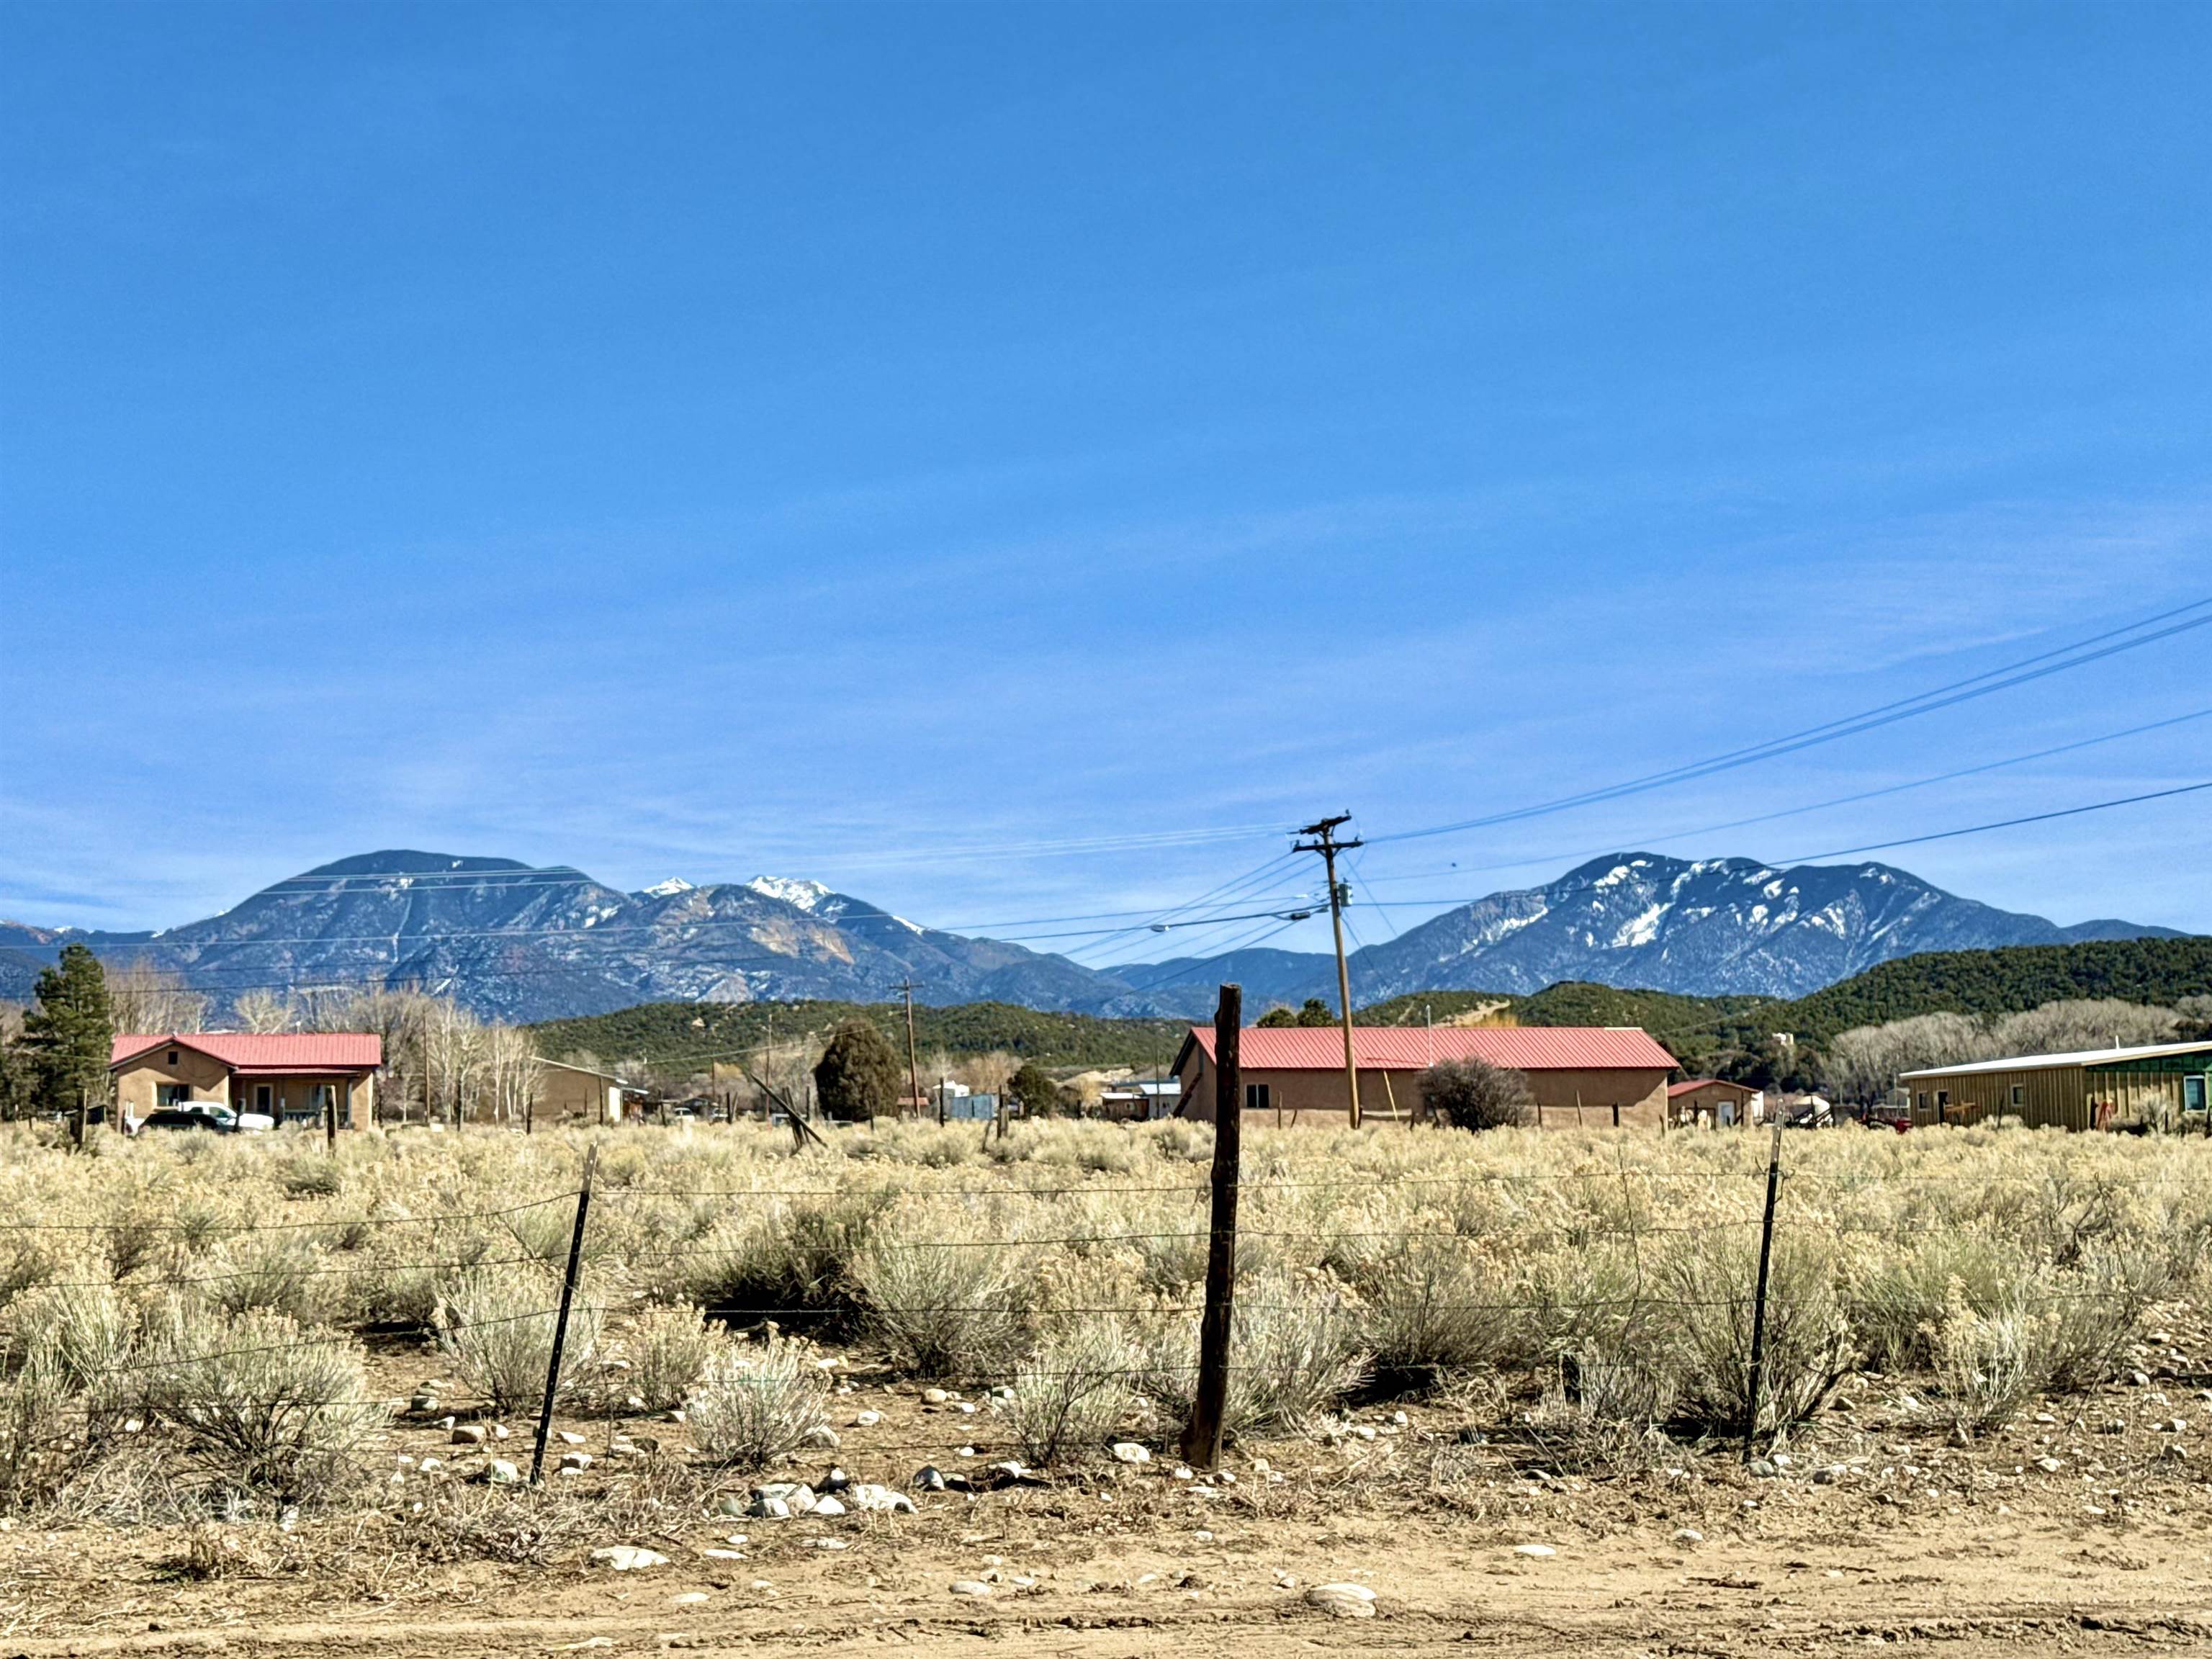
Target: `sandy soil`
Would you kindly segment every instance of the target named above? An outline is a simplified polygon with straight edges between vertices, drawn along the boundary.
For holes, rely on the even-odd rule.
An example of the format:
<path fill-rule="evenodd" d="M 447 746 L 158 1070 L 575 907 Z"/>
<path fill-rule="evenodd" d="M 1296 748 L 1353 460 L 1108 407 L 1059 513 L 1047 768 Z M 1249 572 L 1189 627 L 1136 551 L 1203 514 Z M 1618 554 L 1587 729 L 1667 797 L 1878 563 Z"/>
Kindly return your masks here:
<path fill-rule="evenodd" d="M 538 1496 L 464 1483 L 491 1455 L 527 1458 L 527 1422 L 482 1449 L 458 1446 L 435 1420 L 404 1424 L 379 1458 L 398 1477 L 383 1507 L 185 1528 L 11 1524 L 0 1535 L 0 1656 L 190 1652 L 415 1655 L 436 1659 L 490 1654 L 994 1650 L 1075 1658 L 1361 1653 L 1627 1656 L 1860 1653 L 1879 1648 L 1960 1656 L 2212 1651 L 2212 1378 L 2167 1373 L 2033 1409 L 2008 1431 L 1965 1447 L 1914 1421 L 1905 1384 L 1861 1380 L 1771 1478 L 1747 1473 L 1734 1448 L 1686 1449 L 1574 1470 L 1575 1442 L 1534 1436 L 1504 1402 L 1363 1411 L 1346 1433 L 1240 1450 L 1218 1481 L 1178 1478 L 1171 1452 L 1135 1467 L 1099 1459 L 1044 1486 L 916 1495 L 921 1513 L 769 1522 L 708 1514 L 676 1473 L 681 1424 L 573 1420 L 595 1463 Z M 837 1403 L 843 1445 L 788 1473 L 818 1477 L 830 1464 L 909 1490 L 917 1464 L 978 1474 L 994 1455 L 988 1415 L 860 1379 Z M 485 1558 L 434 1523 L 441 1503 L 465 1495 L 475 1517 L 542 1514 L 557 1531 L 535 1563 Z M 1372 1617 L 1333 1615 L 1306 1599 L 1312 1586 L 1349 1580 L 1375 1590 Z M 591 1547 L 616 1543 L 654 1549 L 668 1564 L 622 1573 L 587 1562 Z M 429 1376 L 434 1356 L 387 1354 L 387 1380 L 409 1389 Z"/>

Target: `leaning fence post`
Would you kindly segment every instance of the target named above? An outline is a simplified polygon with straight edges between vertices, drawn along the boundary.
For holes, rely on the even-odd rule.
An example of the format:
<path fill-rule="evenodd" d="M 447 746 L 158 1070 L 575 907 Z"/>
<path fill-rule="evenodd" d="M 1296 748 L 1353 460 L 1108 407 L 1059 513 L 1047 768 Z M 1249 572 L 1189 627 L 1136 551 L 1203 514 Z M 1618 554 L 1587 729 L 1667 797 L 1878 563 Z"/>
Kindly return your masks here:
<path fill-rule="evenodd" d="M 1240 1061 L 1241 986 L 1221 985 L 1215 1022 L 1216 1054 L 1215 1139 L 1211 1183 L 1211 1218 L 1198 1370 L 1192 1413 L 1179 1444 L 1181 1455 L 1188 1464 L 1211 1470 L 1220 1460 L 1230 1359 L 1243 1104 Z"/>
<path fill-rule="evenodd" d="M 534 1448 L 530 1481 L 534 1486 L 541 1483 L 545 1451 L 550 1436 L 571 1306 L 580 1275 L 580 1257 L 599 1144 L 595 1140 L 587 1148 L 579 1193 L 570 1247 L 562 1285 Z"/>
<path fill-rule="evenodd" d="M 1745 1460 L 1750 1461 L 1759 1425 L 1763 1384 L 1765 1320 L 1770 1278 L 1771 1255 L 1779 1182 L 1784 1116 L 1778 1111 L 1772 1123 L 1757 1276 L 1749 1364 L 1747 1398 L 1743 1431 Z"/>

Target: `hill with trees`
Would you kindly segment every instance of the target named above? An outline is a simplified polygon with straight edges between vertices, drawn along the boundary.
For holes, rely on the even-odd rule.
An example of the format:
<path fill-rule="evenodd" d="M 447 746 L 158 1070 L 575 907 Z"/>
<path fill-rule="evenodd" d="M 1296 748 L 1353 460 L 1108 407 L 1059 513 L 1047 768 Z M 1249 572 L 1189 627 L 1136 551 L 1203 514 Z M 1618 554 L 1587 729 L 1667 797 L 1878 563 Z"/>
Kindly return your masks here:
<path fill-rule="evenodd" d="M 838 1026 L 856 1019 L 872 1023 L 904 1046 L 904 1012 L 902 1004 L 806 1000 L 750 1003 L 653 1002 L 596 1016 L 547 1022 L 526 1028 L 540 1053 L 554 1058 L 582 1052 L 670 1072 L 704 1068 L 714 1060 L 737 1060 L 751 1048 L 807 1036 L 824 1041 Z M 1048 1067 L 1163 1066 L 1171 1061 L 1189 1022 L 1166 1018 L 1113 1018 L 1041 1011 L 1005 1002 L 972 1002 L 944 1006 L 915 1006 L 915 1045 L 923 1051 L 959 1056 L 1000 1052 Z"/>

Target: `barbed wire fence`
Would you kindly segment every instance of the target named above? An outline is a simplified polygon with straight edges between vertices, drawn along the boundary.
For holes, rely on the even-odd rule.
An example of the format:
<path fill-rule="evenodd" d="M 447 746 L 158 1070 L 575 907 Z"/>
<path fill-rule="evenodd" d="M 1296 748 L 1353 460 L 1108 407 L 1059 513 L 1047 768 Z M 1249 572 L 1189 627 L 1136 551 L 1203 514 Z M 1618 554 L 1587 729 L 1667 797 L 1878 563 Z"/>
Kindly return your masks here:
<path fill-rule="evenodd" d="M 1428 1311 L 1541 1321 L 1603 1317 L 1626 1325 L 1705 1310 L 1747 1334 L 1740 1421 L 1729 1425 L 1747 1456 L 1775 1426 L 1771 1344 L 1772 1316 L 1790 1311 L 1771 1272 L 1778 1238 L 1833 1243 L 1906 1236 L 1929 1222 L 1866 1221 L 1792 1205 L 1778 1122 L 1763 1165 L 1709 1170 L 1583 1169 L 1569 1172 L 1463 1170 L 1448 1174 L 1254 1175 L 1242 1168 L 1236 1000 L 1224 997 L 1212 1164 L 1206 1180 L 956 1184 L 904 1191 L 902 1199 L 969 1209 L 986 1200 L 1182 1199 L 1192 1206 L 1188 1225 L 988 1231 L 873 1239 L 870 1248 L 886 1253 L 1108 1251 L 1127 1244 L 1206 1250 L 1202 1294 L 1078 1300 L 1052 1306 L 1053 1316 L 1197 1322 L 1188 1359 L 1157 1357 L 1118 1370 L 1022 1368 L 1029 1382 L 1108 1376 L 1152 1388 L 1170 1376 L 1189 1407 L 1175 1443 L 1185 1463 L 1215 1468 L 1224 1454 L 1224 1402 L 1234 1380 L 1267 1371 L 1269 1362 L 1240 1355 L 1238 1316 L 1310 1311 L 1311 1304 L 1238 1293 L 1240 1243 L 1297 1243 L 1318 1257 L 1350 1247 L 1462 1247 L 1489 1255 L 1541 1247 L 1625 1249 L 1629 1282 L 1607 1294 L 1430 1296 Z M 575 1185 L 507 1205 L 333 1219 L 260 1218 L 224 1225 L 221 1237 L 420 1229 L 430 1247 L 404 1259 L 316 1262 L 287 1270 L 298 1281 L 399 1273 L 461 1274 L 507 1267 L 558 1271 L 544 1304 L 422 1329 L 445 1344 L 495 1326 L 525 1323 L 549 1328 L 548 1364 L 535 1401 L 529 1485 L 543 1481 L 557 1407 L 574 1389 L 564 1369 L 576 1319 L 619 1319 L 637 1300 L 592 1301 L 586 1294 L 594 1203 L 629 1211 L 632 1226 L 651 1230 L 650 1202 L 672 1200 L 737 1212 L 750 1205 L 854 1198 L 854 1185 L 683 1186 L 637 1179 L 602 1185 L 594 1140 Z M 1620 1217 L 1526 1218 L 1511 1228 L 1366 1224 L 1362 1211 L 1336 1224 L 1285 1226 L 1264 1209 L 1251 1220 L 1239 1201 L 1309 1193 L 1356 1209 L 1367 1196 L 1596 1185 L 1620 1183 Z M 334 1334 L 312 1329 L 292 1340 L 189 1350 L 165 1344 L 70 1372 L 88 1421 L 118 1408 L 100 1396 L 106 1385 L 329 1343 Z M 1643 1248 L 1652 1240 L 1735 1234 L 1757 1255 L 1750 1286 L 1648 1280 Z M 566 1250 L 439 1249 L 437 1233 L 567 1208 Z M 834 1324 L 838 1310 L 793 1297 L 718 1303 L 708 1310 L 726 1323 L 799 1331 Z M 222 1405 L 277 1413 L 356 1409 L 401 1413 L 405 1404 L 392 1396 L 303 1391 L 252 1398 L 231 1389 Z M 1689 1222 L 1667 1220 L 1641 1200 L 1668 1182 L 1702 1183 L 1723 1198 L 1723 1210 Z M 940 1298 L 904 1304 L 877 1298 L 864 1311 L 883 1320 L 1006 1313 L 1006 1304 Z M 2119 1315 L 2137 1300 L 2128 1286 L 2086 1285 L 2023 1297 L 2021 1305 L 2044 1310 L 2094 1302 Z M 620 1258 L 629 1271 L 714 1261 L 725 1246 L 672 1239 L 665 1249 L 630 1248 Z M 161 1290 L 210 1295 L 267 1272 L 250 1266 L 158 1276 Z M 113 1229 L 112 1221 L 0 1221 L 0 1233 L 84 1239 Z M 630 1397 L 595 1401 L 591 1413 L 622 1426 L 662 1412 Z M 869 1442 L 870 1455 L 945 1454 L 950 1439 Z M 205 1245 L 205 1224 L 137 1221 L 137 1230 Z M 966 1448 L 980 1457 L 1008 1449 L 981 1410 Z M 55 1290 L 114 1287 L 112 1276 L 47 1279 Z M 1987 1178 L 1929 1171 L 1915 1176 L 1929 1186 Z M 1836 1176 L 1838 1199 L 1855 1190 L 1851 1177 Z"/>

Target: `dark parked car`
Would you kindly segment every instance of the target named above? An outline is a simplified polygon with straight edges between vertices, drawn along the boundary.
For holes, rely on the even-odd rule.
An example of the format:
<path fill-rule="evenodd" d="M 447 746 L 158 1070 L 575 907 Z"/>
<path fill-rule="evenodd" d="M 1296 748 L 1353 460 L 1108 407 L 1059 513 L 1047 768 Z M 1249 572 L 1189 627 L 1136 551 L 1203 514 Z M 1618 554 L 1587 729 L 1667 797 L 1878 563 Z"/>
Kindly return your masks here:
<path fill-rule="evenodd" d="M 221 1132 L 228 1127 L 210 1114 L 174 1108 L 164 1108 L 155 1110 L 141 1121 L 139 1129 L 198 1129 Z"/>

